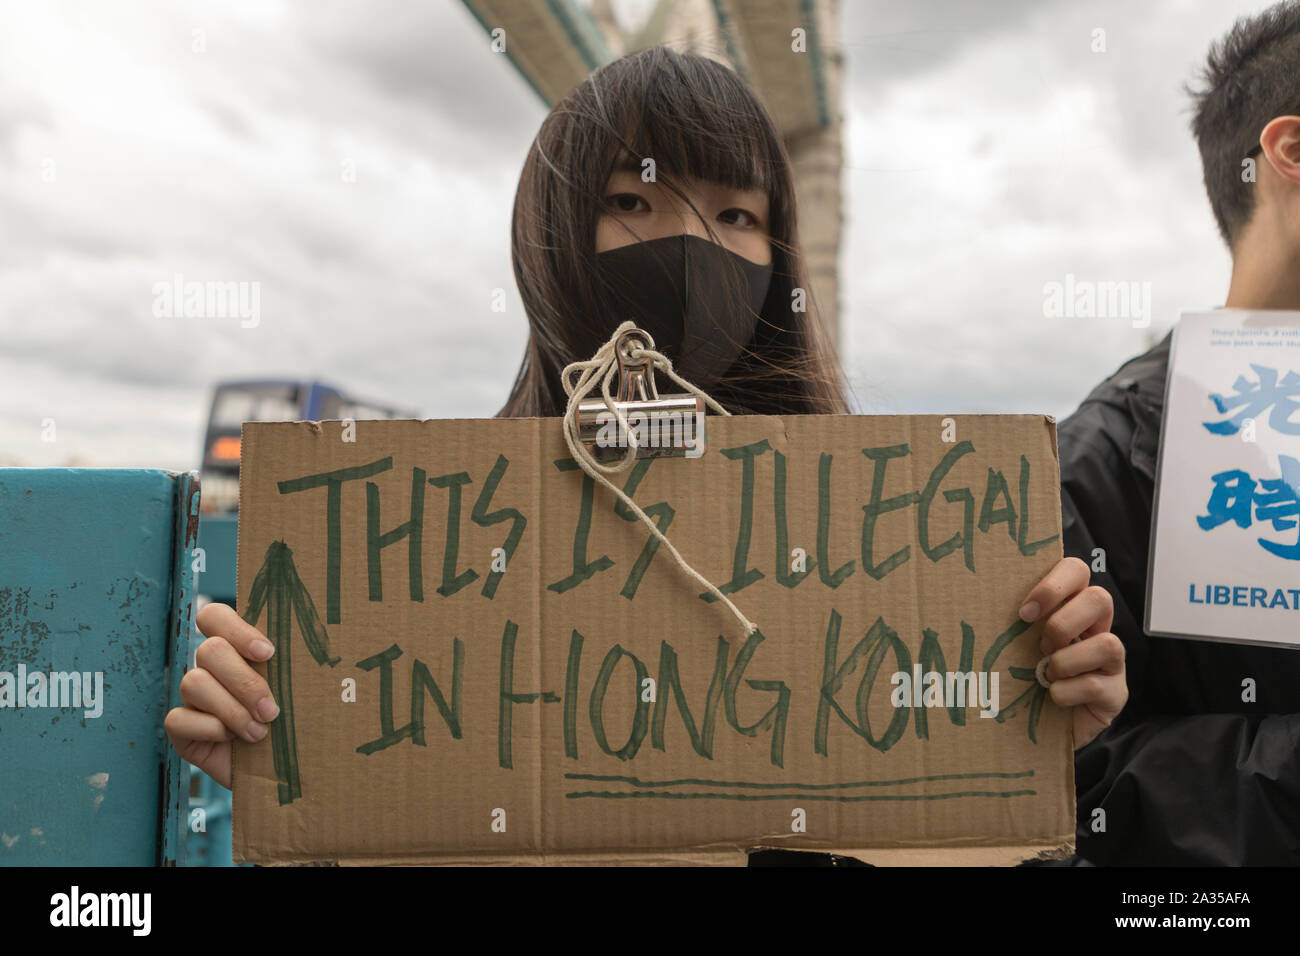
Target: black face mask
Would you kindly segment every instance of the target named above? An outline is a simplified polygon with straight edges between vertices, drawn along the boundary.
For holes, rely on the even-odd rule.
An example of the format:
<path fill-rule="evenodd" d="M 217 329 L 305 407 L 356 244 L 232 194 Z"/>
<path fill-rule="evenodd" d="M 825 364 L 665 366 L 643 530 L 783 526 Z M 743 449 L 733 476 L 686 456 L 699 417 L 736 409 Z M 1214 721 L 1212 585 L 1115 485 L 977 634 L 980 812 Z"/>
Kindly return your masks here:
<path fill-rule="evenodd" d="M 758 265 L 714 242 L 693 235 L 679 235 L 635 243 L 597 254 L 597 261 L 610 330 L 629 319 L 653 336 L 657 350 L 666 354 L 681 377 L 705 389 L 722 377 L 752 340 L 773 272 L 773 265 Z"/>

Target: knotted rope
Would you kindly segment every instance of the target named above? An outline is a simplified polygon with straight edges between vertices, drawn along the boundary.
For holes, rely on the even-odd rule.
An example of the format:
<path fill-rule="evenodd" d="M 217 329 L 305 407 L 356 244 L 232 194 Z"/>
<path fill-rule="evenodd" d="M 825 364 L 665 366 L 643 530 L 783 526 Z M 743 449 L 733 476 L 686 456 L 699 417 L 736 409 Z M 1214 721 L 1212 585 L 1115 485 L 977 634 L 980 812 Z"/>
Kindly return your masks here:
<path fill-rule="evenodd" d="M 609 385 L 619 369 L 616 343 L 623 333 L 637 327 L 633 321 L 626 321 L 617 328 L 609 340 L 588 360 L 571 363 L 563 369 L 562 383 L 568 397 L 564 418 L 564 435 L 571 454 L 585 472 L 613 492 L 650 530 L 676 561 L 678 565 L 732 612 L 744 628 L 746 636 L 758 629 L 724 594 L 690 565 L 644 511 L 606 476 L 624 472 L 636 458 L 637 444 L 624 413 L 611 394 Z M 606 408 L 615 416 L 622 434 L 627 436 L 628 452 L 618 464 L 606 465 L 597 461 L 581 439 L 577 417 L 578 407 L 598 385 Z M 631 348 L 629 358 L 646 359 L 679 386 L 700 398 L 724 417 L 731 414 L 709 395 L 677 374 L 668 358 L 654 348 Z M 581 374 L 575 383 L 571 378 L 576 372 Z"/>

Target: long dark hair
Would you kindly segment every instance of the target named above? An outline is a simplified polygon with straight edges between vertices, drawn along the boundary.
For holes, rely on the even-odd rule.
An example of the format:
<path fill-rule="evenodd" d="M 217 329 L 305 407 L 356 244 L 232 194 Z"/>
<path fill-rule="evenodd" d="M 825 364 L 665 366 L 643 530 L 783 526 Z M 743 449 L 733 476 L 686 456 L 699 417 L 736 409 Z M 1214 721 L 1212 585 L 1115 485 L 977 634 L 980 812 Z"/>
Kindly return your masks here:
<path fill-rule="evenodd" d="M 525 355 L 510 396 L 498 417 L 561 416 L 567 399 L 559 377 L 565 364 L 589 358 L 624 318 L 610 312 L 608 290 L 600 288 L 595 249 L 596 222 L 605 208 L 604 191 L 612 170 L 644 156 L 655 159 L 656 181 L 686 199 L 676 182 L 682 177 L 716 182 L 735 189 L 762 189 L 768 194 L 773 276 L 753 338 L 722 379 L 707 391 L 732 414 L 844 413 L 848 410 L 841 373 L 821 324 L 798 249 L 795 196 L 789 157 L 768 113 L 746 82 L 722 63 L 659 46 L 623 57 L 596 70 L 557 105 L 545 120 L 529 152 L 519 182 L 512 219 L 512 263 L 530 327 Z"/>

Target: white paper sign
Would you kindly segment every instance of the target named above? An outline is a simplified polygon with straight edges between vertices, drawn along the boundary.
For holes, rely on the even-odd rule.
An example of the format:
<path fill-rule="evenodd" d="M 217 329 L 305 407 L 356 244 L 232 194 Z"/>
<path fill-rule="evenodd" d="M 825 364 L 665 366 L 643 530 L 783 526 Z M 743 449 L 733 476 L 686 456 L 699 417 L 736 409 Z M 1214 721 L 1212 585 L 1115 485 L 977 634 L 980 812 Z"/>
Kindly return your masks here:
<path fill-rule="evenodd" d="M 1210 313 L 1183 315 L 1174 335 L 1164 411 L 1152 535 L 1146 631 L 1155 636 L 1183 636 L 1252 643 L 1300 646 L 1300 313 L 1222 310 Z"/>

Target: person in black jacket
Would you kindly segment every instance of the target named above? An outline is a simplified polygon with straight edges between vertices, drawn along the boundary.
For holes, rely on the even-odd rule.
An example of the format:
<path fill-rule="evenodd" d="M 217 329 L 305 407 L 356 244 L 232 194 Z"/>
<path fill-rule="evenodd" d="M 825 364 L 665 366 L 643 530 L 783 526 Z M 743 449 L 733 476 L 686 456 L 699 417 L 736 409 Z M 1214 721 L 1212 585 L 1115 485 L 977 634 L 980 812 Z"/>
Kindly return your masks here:
<path fill-rule="evenodd" d="M 1065 552 L 1091 564 L 1094 582 L 1110 590 L 1114 605 L 1113 631 L 1125 643 L 1130 695 L 1127 707 L 1109 727 L 1076 753 L 1079 857 L 1096 864 L 1237 865 L 1300 864 L 1300 650 L 1151 637 L 1143 631 L 1153 493 L 1172 332 L 1150 351 L 1130 361 L 1096 388 L 1059 428 Z M 1206 189 L 1220 230 L 1234 257 L 1226 308 L 1300 310 L 1300 1 L 1288 0 L 1238 23 L 1210 52 L 1193 124 L 1203 161 Z M 1242 680 L 1256 681 L 1256 702 L 1242 702 Z"/>

